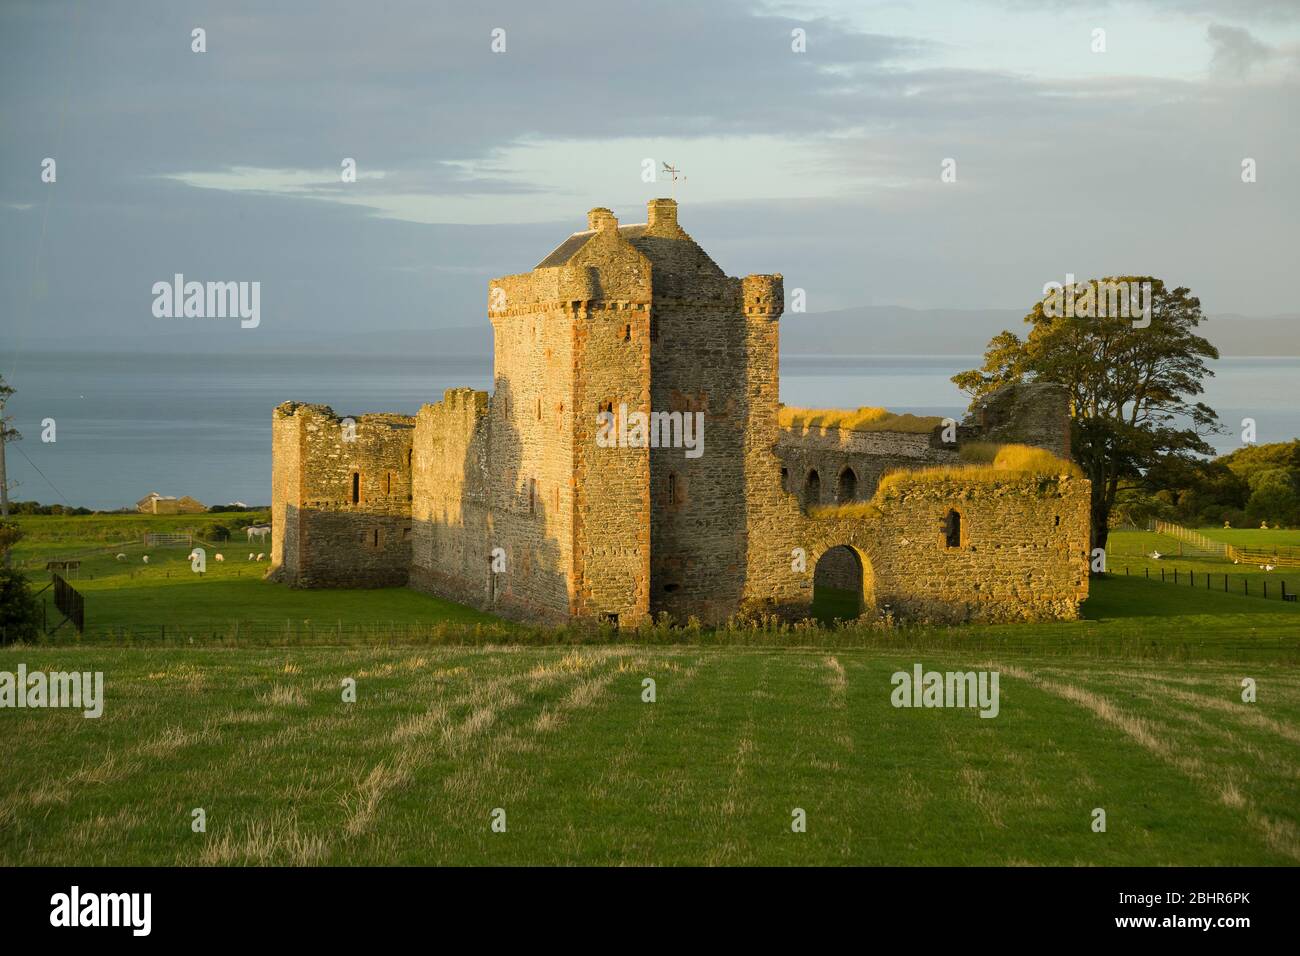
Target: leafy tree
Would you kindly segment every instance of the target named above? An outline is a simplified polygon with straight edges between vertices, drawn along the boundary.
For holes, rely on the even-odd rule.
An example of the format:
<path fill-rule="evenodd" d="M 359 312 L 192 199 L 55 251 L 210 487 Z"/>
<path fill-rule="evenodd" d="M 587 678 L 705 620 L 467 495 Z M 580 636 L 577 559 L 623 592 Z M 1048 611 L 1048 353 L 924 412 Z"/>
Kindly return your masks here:
<path fill-rule="evenodd" d="M 1300 499 L 1295 474 L 1284 467 L 1256 471 L 1251 482 L 1252 491 L 1246 506 L 1246 517 L 1253 524 L 1266 521 L 1271 525 L 1281 525 L 1294 526 L 1300 523 Z"/>
<path fill-rule="evenodd" d="M 40 604 L 31 591 L 26 577 L 15 569 L 4 567 L 0 569 L 0 643 L 35 640 L 39 636 L 41 619 Z"/>
<path fill-rule="evenodd" d="M 1224 520 L 1240 522 L 1250 490 L 1247 481 L 1226 465 L 1222 458 L 1210 461 L 1169 456 L 1147 469 L 1141 482 L 1143 488 L 1171 506 L 1169 514 L 1162 516 L 1189 525 L 1207 524 L 1219 526 Z"/>
<path fill-rule="evenodd" d="M 954 375 L 953 382 L 975 398 L 1008 384 L 1036 380 L 1061 383 L 1071 395 L 1071 453 L 1091 481 L 1091 547 L 1106 547 L 1110 514 L 1123 481 L 1140 480 L 1146 470 L 1171 459 L 1194 461 L 1194 456 L 1214 453 L 1202 436 L 1216 430 L 1217 416 L 1207 405 L 1190 400 L 1203 392 L 1202 380 L 1211 373 L 1204 360 L 1218 358 L 1218 350 L 1195 331 L 1204 320 L 1199 301 L 1185 287 L 1170 289 L 1160 278 L 1127 276 L 1106 278 L 1074 287 L 1074 291 L 1141 288 L 1141 283 L 1150 283 L 1150 313 L 1139 320 L 1122 312 L 1118 299 L 1095 294 L 1090 302 L 1093 317 L 1061 316 L 1059 291 L 1045 294 L 1024 319 L 1030 328 L 1025 340 L 1007 330 L 991 339 L 982 367 Z"/>

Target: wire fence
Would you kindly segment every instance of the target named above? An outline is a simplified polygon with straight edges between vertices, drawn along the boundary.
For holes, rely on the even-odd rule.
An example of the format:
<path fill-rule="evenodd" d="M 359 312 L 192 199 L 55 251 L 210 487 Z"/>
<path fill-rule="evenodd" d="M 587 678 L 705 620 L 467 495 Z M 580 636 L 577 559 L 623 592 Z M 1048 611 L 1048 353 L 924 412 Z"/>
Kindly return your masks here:
<path fill-rule="evenodd" d="M 1180 569 L 1176 567 L 1167 568 L 1161 567 L 1157 578 L 1148 565 L 1141 568 L 1141 575 L 1148 580 L 1159 580 L 1165 583 L 1199 588 L 1202 583 L 1205 590 L 1220 590 L 1224 593 L 1234 593 L 1266 599 L 1273 598 L 1290 602 L 1296 602 L 1296 593 L 1288 588 L 1285 580 L 1279 578 L 1271 589 L 1268 578 L 1259 578 L 1252 591 L 1250 576 Z M 1124 576 L 1131 576 L 1129 566 L 1124 567 Z M 1237 583 L 1230 582 L 1233 577 L 1238 579 Z"/>

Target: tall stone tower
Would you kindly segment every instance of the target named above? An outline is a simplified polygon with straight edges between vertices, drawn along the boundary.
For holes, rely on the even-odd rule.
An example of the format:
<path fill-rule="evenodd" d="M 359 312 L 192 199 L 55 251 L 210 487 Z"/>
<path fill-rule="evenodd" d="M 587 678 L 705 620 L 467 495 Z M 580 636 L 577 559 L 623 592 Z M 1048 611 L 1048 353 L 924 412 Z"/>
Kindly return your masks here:
<path fill-rule="evenodd" d="M 774 443 L 776 415 L 775 316 L 780 314 L 780 277 L 729 278 L 679 225 L 673 199 L 654 199 L 644 224 L 620 225 L 608 208 L 591 209 L 586 230 L 570 235 L 530 272 L 493 279 L 488 288 L 489 315 L 494 327 L 495 390 L 480 421 L 450 416 L 450 400 L 422 411 L 415 442 L 417 463 L 430 455 L 443 463 L 426 474 L 416 465 L 413 583 L 522 616 L 615 618 L 624 625 L 660 611 L 715 620 L 735 611 L 744 593 L 747 541 L 745 487 L 756 410 Z M 625 439 L 628 416 L 662 412 L 705 416 L 698 456 L 683 448 L 599 442 L 599 413 L 617 416 L 616 436 Z M 453 431 L 471 429 L 447 456 L 449 420 Z M 505 572 L 487 573 L 494 547 L 507 564 Z M 466 547 L 479 532 L 481 547 Z M 752 383 L 750 362 L 761 371 Z M 457 501 L 440 500 L 451 489 Z"/>

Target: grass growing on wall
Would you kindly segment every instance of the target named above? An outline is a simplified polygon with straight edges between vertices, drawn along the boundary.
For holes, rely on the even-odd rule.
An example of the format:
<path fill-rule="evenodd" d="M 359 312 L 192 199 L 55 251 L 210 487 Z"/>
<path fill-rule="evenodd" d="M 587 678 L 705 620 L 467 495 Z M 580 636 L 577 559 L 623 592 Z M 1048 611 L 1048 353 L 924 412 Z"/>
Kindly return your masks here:
<path fill-rule="evenodd" d="M 862 407 L 855 410 L 839 409 L 818 409 L 783 406 L 779 408 L 778 420 L 780 426 L 785 428 L 818 429 L 843 429 L 857 431 L 886 431 L 921 434 L 929 433 L 944 420 L 940 417 L 893 413 L 882 407 Z"/>
<path fill-rule="evenodd" d="M 847 502 L 849 503 L 836 504 L 816 505 L 810 508 L 809 512 L 812 517 L 819 518 L 851 518 L 876 519 L 882 516 L 881 510 L 870 502 Z"/>
<path fill-rule="evenodd" d="M 994 445 L 977 443 L 962 447 L 963 458 L 969 463 L 893 471 L 883 476 L 878 486 L 875 500 L 880 501 L 891 489 L 896 490 L 914 483 L 949 481 L 963 483 L 996 483 L 1029 477 L 1056 478 L 1063 476 L 1083 478 L 1082 470 L 1074 463 L 1058 457 L 1046 450 L 1018 444 Z"/>

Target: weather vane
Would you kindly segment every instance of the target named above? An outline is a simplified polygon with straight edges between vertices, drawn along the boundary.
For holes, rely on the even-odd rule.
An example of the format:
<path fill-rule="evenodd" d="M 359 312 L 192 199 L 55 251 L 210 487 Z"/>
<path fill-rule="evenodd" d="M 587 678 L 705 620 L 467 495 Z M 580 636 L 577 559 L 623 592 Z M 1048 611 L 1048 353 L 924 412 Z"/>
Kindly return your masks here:
<path fill-rule="evenodd" d="M 664 172 L 671 174 L 672 181 L 673 185 L 672 190 L 672 197 L 675 202 L 676 197 L 675 192 L 677 184 L 681 170 L 676 167 L 671 165 L 667 162 L 663 162 L 663 168 Z M 684 183 L 686 179 L 685 175 L 681 175 L 680 179 Z"/>

